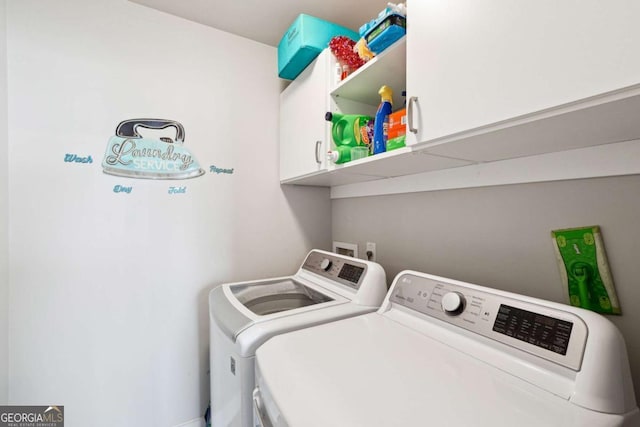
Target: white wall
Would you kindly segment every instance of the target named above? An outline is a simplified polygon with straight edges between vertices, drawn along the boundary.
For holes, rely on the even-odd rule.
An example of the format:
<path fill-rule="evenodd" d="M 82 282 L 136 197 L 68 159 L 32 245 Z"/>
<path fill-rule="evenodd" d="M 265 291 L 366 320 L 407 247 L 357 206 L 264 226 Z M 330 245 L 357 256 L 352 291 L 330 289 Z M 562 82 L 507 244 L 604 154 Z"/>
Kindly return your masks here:
<path fill-rule="evenodd" d="M 282 188 L 278 184 L 277 126 L 279 85 L 275 49 L 148 9 L 124 0 L 24 0 L 8 3 L 9 144 L 10 216 L 10 404 L 63 404 L 69 426 L 172 426 L 201 416 L 208 400 L 208 334 L 207 292 L 215 285 L 225 281 L 293 273 L 310 247 L 330 248 L 330 206 L 327 189 Z M 100 162 L 108 140 L 121 120 L 140 117 L 154 117 L 178 120 L 186 127 L 186 144 L 203 167 L 235 168 L 233 175 L 213 174 L 178 182 L 121 179 L 102 173 Z M 93 164 L 64 163 L 65 153 L 93 156 Z M 168 185 L 187 186 L 186 194 L 168 195 Z M 113 193 L 115 184 L 134 186 L 131 194 Z"/>
<path fill-rule="evenodd" d="M 377 259 L 384 267 L 390 280 L 401 270 L 412 269 L 554 301 L 566 303 L 550 234 L 551 230 L 600 224 L 623 315 L 609 317 L 620 329 L 626 341 L 637 397 L 640 402 L 640 311 L 636 308 L 640 301 L 640 266 L 637 255 L 639 237 L 640 200 L 635 195 L 640 187 L 640 176 L 629 176 L 521 185 L 516 185 L 334 200 L 332 206 L 333 240 L 358 243 L 362 249 L 368 240 L 377 244 Z"/>
<path fill-rule="evenodd" d="M 8 391 L 8 287 L 8 193 L 7 134 L 7 94 L 6 39 L 6 0 L 0 0 L 0 163 L 0 283 L 0 405 L 7 403 Z"/>

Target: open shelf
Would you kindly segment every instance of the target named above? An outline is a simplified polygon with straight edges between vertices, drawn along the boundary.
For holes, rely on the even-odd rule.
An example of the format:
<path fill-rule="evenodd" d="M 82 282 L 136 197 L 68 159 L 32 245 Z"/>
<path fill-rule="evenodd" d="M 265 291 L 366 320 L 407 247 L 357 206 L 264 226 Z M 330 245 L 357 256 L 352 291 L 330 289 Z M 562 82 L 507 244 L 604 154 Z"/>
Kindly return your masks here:
<path fill-rule="evenodd" d="M 389 86 L 393 91 L 393 103 L 394 107 L 403 105 L 404 100 L 401 93 L 406 89 L 406 37 L 403 37 L 342 81 L 331 91 L 331 95 L 336 103 L 340 105 L 340 97 L 365 104 L 376 106 L 380 104 L 379 88 L 383 85 Z"/>

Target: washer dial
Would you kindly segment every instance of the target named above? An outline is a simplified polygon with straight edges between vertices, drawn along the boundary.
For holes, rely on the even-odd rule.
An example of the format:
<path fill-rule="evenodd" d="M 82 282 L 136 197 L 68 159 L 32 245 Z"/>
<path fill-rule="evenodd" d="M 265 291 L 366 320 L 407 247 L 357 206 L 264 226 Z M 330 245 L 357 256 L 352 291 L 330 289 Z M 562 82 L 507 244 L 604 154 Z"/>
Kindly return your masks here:
<path fill-rule="evenodd" d="M 465 300 L 464 295 L 458 292 L 449 292 L 442 297 L 441 303 L 443 311 L 447 314 L 453 316 L 459 315 L 464 310 L 465 306 Z"/>
<path fill-rule="evenodd" d="M 326 258 L 325 258 L 321 261 L 320 266 L 320 268 L 325 271 L 329 271 L 331 269 L 332 265 L 332 261 Z"/>

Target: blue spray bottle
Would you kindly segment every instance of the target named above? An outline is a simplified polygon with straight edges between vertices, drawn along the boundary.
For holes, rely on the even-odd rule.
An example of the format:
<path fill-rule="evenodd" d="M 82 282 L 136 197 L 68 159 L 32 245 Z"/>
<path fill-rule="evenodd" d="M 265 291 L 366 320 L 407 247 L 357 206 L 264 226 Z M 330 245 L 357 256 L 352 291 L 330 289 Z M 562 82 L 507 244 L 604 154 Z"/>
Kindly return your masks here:
<path fill-rule="evenodd" d="M 393 92 L 388 86 L 383 85 L 378 92 L 381 97 L 381 101 L 375 117 L 374 128 L 374 133 L 373 154 L 378 154 L 386 151 L 388 121 L 388 117 L 392 110 L 392 100 Z"/>

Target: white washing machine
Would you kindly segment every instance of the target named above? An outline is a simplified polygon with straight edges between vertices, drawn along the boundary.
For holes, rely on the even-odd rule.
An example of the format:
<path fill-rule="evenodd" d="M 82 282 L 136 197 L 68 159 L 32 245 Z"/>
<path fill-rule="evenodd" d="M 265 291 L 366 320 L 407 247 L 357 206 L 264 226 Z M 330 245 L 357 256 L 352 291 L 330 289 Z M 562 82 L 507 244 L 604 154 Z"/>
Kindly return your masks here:
<path fill-rule="evenodd" d="M 255 385 L 254 362 L 256 349 L 272 337 L 283 333 L 375 311 L 383 301 L 387 291 L 385 272 L 379 264 L 313 249 L 307 256 L 297 273 L 292 276 L 246 282 L 225 284 L 215 288 L 209 293 L 210 323 L 211 407 L 213 427 L 239 426 L 244 427 L 253 426 L 252 393 Z"/>
<path fill-rule="evenodd" d="M 406 271 L 396 277 L 382 307 L 377 312 L 275 337 L 257 350 L 254 401 L 257 424 L 262 426 L 315 427 L 337 426 L 360 427 L 418 426 L 477 427 L 582 427 L 639 426 L 640 416 L 636 404 L 624 340 L 614 325 L 601 315 L 581 309 L 421 273 Z"/>

